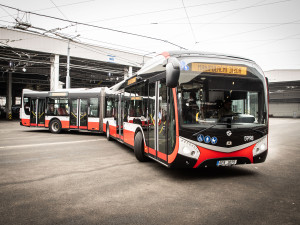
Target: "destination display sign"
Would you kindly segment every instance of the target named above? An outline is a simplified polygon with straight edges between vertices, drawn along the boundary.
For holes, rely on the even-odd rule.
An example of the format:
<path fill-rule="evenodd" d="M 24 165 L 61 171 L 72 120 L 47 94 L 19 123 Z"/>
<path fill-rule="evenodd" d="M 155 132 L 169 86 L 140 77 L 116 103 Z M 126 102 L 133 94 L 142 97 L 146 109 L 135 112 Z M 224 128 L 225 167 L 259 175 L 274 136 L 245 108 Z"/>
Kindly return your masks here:
<path fill-rule="evenodd" d="M 128 85 L 132 84 L 136 82 L 136 77 L 132 77 L 134 78 L 129 79 L 127 85 Z"/>
<path fill-rule="evenodd" d="M 243 66 L 226 65 L 214 64 L 196 63 L 192 63 L 192 68 L 191 70 L 195 72 L 200 72 L 219 73 L 226 74 L 239 75 L 247 75 L 247 67 Z"/>

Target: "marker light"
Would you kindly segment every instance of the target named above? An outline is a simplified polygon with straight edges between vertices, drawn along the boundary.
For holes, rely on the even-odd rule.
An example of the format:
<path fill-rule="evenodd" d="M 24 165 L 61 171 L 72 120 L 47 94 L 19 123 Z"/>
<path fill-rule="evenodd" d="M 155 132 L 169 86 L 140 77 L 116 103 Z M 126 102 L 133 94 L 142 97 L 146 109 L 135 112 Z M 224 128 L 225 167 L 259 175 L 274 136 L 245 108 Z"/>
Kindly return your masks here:
<path fill-rule="evenodd" d="M 254 156 L 258 155 L 267 150 L 267 137 L 266 135 L 263 139 L 256 144 L 253 150 L 253 156 Z"/>
<path fill-rule="evenodd" d="M 179 137 L 179 149 L 178 153 L 187 157 L 192 158 L 198 159 L 200 155 L 200 152 L 196 145 L 195 145 L 183 138 Z"/>

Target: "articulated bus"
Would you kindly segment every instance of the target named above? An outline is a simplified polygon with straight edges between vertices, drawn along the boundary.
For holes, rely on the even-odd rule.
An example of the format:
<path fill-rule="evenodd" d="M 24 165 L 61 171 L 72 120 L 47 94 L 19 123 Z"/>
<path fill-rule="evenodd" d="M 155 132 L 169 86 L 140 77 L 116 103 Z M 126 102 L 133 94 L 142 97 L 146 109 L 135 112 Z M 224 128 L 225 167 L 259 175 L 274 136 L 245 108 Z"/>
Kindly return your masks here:
<path fill-rule="evenodd" d="M 107 92 L 106 88 L 96 88 L 92 89 L 66 89 L 55 91 L 45 92 L 47 91 L 34 91 L 26 89 L 23 90 L 22 99 L 22 107 L 20 110 L 21 125 L 31 127 L 43 127 L 48 128 L 53 133 L 60 133 L 61 129 L 72 130 L 72 129 L 99 132 L 103 132 L 103 106 L 105 94 Z"/>
<path fill-rule="evenodd" d="M 39 92 L 23 89 L 22 109 L 20 111 L 21 124 L 25 126 L 44 127 L 49 128 L 51 132 L 58 133 L 63 129 L 69 130 L 73 129 L 105 132 L 108 140 L 115 139 L 134 149 L 135 156 L 141 162 L 152 159 L 168 167 L 181 167 L 193 168 L 213 166 L 230 166 L 240 164 L 260 163 L 265 161 L 268 153 L 268 82 L 259 66 L 253 61 L 242 57 L 200 52 L 183 51 L 163 52 L 148 62 L 133 76 L 109 88 L 81 89 L 70 89 L 53 92 Z"/>
<path fill-rule="evenodd" d="M 149 61 L 136 75 L 110 88 L 110 94 L 106 94 L 105 101 L 105 114 L 103 120 L 103 130 L 106 134 L 108 140 L 115 139 L 133 148 L 136 158 L 140 161 L 145 161 L 150 158 L 168 167 L 188 167 L 193 168 L 213 166 L 229 166 L 239 164 L 261 163 L 266 160 L 268 149 L 268 83 L 262 71 L 254 61 L 240 57 L 209 53 L 184 51 L 165 52 Z"/>

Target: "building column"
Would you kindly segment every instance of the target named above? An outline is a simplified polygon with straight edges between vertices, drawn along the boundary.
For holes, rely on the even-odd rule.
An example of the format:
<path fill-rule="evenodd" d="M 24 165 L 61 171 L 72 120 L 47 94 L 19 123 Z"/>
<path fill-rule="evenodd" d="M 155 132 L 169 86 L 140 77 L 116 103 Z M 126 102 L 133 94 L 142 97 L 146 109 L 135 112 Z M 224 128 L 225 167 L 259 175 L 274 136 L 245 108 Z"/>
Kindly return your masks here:
<path fill-rule="evenodd" d="M 8 72 L 7 82 L 7 86 L 6 101 L 6 119 L 12 119 L 12 72 Z"/>
<path fill-rule="evenodd" d="M 55 56 L 51 56 L 50 60 L 51 64 L 50 79 L 50 91 L 54 91 L 58 89 L 59 87 L 59 55 L 53 55 Z"/>
<path fill-rule="evenodd" d="M 131 77 L 133 75 L 132 72 L 132 66 L 129 66 L 128 77 Z"/>

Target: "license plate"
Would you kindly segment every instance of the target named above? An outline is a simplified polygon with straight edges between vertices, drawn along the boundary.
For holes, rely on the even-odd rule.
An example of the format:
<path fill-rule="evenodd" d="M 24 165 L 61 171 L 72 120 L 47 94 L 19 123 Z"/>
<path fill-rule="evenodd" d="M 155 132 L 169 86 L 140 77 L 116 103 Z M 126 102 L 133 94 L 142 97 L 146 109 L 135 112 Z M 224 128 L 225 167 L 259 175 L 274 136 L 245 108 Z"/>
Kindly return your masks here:
<path fill-rule="evenodd" d="M 236 165 L 237 164 L 237 160 L 218 160 L 216 165 L 219 166 L 229 166 Z"/>

